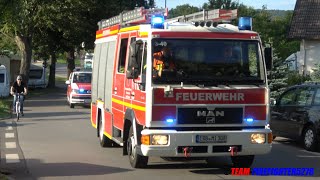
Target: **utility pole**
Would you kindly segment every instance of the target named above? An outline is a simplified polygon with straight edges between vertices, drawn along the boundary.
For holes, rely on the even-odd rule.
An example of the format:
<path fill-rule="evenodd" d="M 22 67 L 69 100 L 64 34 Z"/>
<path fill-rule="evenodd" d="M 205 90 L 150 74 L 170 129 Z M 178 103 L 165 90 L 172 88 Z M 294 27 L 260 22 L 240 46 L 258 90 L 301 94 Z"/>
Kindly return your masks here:
<path fill-rule="evenodd" d="M 166 1 L 168 0 L 165 0 L 165 9 L 166 7 Z"/>

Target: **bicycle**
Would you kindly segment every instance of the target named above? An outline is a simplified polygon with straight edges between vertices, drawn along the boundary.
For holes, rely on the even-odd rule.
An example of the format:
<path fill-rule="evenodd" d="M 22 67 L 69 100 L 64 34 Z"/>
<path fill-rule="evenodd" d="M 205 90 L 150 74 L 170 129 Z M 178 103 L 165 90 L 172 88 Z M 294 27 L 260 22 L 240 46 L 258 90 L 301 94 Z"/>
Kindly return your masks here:
<path fill-rule="evenodd" d="M 16 96 L 15 109 L 17 117 L 17 120 L 18 122 L 21 114 L 21 103 L 20 98 L 21 100 L 21 95 L 23 95 L 23 93 L 16 93 L 15 96 Z"/>

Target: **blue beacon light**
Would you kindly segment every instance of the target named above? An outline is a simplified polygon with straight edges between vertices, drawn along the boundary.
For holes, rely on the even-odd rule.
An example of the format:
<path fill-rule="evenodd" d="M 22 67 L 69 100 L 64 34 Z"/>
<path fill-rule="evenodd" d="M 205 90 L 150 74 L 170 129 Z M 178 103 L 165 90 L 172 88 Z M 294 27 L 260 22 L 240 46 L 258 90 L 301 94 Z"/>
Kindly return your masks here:
<path fill-rule="evenodd" d="M 167 118 L 166 121 L 168 123 L 172 123 L 176 120 L 172 118 L 171 118 Z"/>
<path fill-rule="evenodd" d="M 248 122 L 253 122 L 254 119 L 252 118 L 246 118 L 245 120 Z"/>
<path fill-rule="evenodd" d="M 151 20 L 151 24 L 152 28 L 160 29 L 164 29 L 164 16 L 160 15 L 152 15 Z"/>
<path fill-rule="evenodd" d="M 240 17 L 239 20 L 238 26 L 239 30 L 252 30 L 252 17 Z"/>
<path fill-rule="evenodd" d="M 80 89 L 79 92 L 82 93 L 84 92 L 84 89 Z"/>

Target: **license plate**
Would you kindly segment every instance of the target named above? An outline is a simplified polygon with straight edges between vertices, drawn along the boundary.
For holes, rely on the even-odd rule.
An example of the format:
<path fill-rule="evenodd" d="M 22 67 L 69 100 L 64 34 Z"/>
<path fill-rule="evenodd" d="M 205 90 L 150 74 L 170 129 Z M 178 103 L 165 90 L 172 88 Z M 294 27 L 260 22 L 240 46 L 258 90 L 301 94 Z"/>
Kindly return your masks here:
<path fill-rule="evenodd" d="M 227 135 L 196 135 L 196 142 L 199 143 L 226 143 L 227 141 Z"/>

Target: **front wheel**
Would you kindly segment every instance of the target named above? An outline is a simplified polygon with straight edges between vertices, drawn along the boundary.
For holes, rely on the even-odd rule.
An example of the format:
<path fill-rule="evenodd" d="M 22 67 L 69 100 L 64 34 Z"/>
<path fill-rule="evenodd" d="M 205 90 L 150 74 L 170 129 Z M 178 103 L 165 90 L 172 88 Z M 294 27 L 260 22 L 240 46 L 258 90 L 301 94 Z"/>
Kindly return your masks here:
<path fill-rule="evenodd" d="M 316 150 L 317 142 L 316 132 L 314 127 L 312 126 L 308 126 L 303 132 L 302 136 L 303 140 L 303 145 L 306 150 L 310 151 L 314 151 Z"/>
<path fill-rule="evenodd" d="M 242 167 L 244 168 L 248 168 L 252 166 L 250 165 L 252 165 L 254 161 L 254 157 L 256 156 L 252 155 L 247 155 L 245 156 L 231 156 L 231 160 L 233 164 L 233 167 L 237 167 L 242 168 Z"/>
<path fill-rule="evenodd" d="M 20 105 L 17 101 L 16 106 L 16 111 L 17 119 L 15 120 L 19 121 L 20 115 Z"/>
<path fill-rule="evenodd" d="M 129 134 L 127 141 L 127 148 L 129 157 L 129 161 L 132 167 L 135 168 L 143 168 L 147 166 L 148 161 L 148 157 L 146 156 L 142 156 L 137 153 L 136 148 L 137 144 L 136 146 L 134 139 L 133 127 L 131 125 L 130 129 Z"/>

